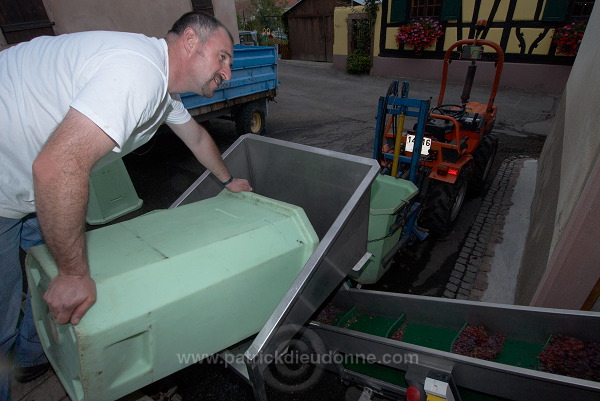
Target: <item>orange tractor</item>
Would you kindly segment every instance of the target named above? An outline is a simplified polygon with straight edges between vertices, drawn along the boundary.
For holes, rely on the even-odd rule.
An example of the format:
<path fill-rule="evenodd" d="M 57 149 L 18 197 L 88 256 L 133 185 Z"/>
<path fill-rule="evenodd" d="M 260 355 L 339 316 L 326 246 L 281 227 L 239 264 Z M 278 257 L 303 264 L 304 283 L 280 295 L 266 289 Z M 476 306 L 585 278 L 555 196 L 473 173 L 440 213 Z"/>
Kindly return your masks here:
<path fill-rule="evenodd" d="M 504 58 L 502 50 L 496 43 L 478 38 L 485 27 L 485 21 L 478 21 L 475 38 L 457 41 L 445 53 L 441 87 L 437 105 L 430 109 L 429 101 L 408 99 L 408 83 L 403 83 L 400 94 L 397 81 L 393 82 L 385 98 L 380 99 L 374 157 L 380 162 L 384 174 L 411 180 L 419 189 L 421 209 L 418 225 L 433 234 L 444 234 L 452 227 L 467 195 L 467 190 L 472 193 L 481 191 L 485 186 L 498 146 L 498 138 L 491 133 L 496 119 L 497 107 L 494 102 L 500 79 Z M 469 101 L 477 66 L 476 62 L 482 58 L 484 46 L 494 49 L 497 55 L 494 81 L 487 104 Z M 461 46 L 461 59 L 470 60 L 460 104 L 443 104 L 449 67 L 453 50 Z M 417 117 L 417 122 L 412 130 L 403 133 L 405 115 Z"/>

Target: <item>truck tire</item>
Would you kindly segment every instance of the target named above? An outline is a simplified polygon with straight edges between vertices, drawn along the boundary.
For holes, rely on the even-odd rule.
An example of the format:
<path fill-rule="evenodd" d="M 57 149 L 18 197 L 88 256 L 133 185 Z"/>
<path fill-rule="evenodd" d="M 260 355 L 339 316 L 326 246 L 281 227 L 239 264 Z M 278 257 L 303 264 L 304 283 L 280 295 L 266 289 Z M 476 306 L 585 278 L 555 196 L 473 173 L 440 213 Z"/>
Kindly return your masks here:
<path fill-rule="evenodd" d="M 428 189 L 425 197 L 423 211 L 418 224 L 423 228 L 427 229 L 431 235 L 436 236 L 443 235 L 449 232 L 456 220 L 466 197 L 470 177 L 472 173 L 472 167 L 467 164 L 461 170 L 457 179 L 454 184 L 435 180 L 430 180 Z"/>
<path fill-rule="evenodd" d="M 498 139 L 495 135 L 489 134 L 484 136 L 474 153 L 473 151 L 474 169 L 473 176 L 469 184 L 469 191 L 473 194 L 480 194 L 486 189 L 486 182 L 489 176 L 494 159 L 497 152 L 498 144 Z"/>
<path fill-rule="evenodd" d="M 238 135 L 243 135 L 249 133 L 260 135 L 266 135 L 266 109 L 265 102 L 259 100 L 243 104 L 238 111 L 235 118 L 236 130 Z"/>

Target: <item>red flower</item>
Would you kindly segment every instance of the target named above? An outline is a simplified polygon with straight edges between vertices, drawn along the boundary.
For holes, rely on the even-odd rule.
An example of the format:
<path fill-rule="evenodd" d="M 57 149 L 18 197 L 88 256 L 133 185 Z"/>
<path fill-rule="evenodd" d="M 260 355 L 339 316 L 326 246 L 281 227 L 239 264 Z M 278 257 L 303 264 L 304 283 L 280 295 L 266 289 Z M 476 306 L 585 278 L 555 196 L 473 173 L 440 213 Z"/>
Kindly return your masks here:
<path fill-rule="evenodd" d="M 403 43 L 404 45 L 413 47 L 416 53 L 419 54 L 423 49 L 428 47 L 440 37 L 444 34 L 439 23 L 431 18 L 421 18 L 417 20 L 413 20 L 408 24 L 399 27 L 397 35 L 395 37 L 398 44 Z"/>
<path fill-rule="evenodd" d="M 551 41 L 557 45 L 557 54 L 561 54 L 571 56 L 573 56 L 577 54 L 579 46 L 582 40 L 587 24 L 587 22 L 574 23 L 567 25 L 556 29 Z"/>

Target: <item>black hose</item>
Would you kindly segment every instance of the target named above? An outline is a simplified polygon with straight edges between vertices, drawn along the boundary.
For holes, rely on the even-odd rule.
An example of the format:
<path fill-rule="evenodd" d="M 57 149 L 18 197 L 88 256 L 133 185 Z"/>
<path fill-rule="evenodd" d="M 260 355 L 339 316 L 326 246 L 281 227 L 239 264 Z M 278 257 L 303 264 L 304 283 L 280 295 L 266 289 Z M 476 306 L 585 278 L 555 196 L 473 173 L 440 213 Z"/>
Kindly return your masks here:
<path fill-rule="evenodd" d="M 471 92 L 477 67 L 474 62 L 468 67 L 468 69 L 467 74 L 463 90 L 461 97 L 462 105 L 466 105 L 470 97 Z"/>

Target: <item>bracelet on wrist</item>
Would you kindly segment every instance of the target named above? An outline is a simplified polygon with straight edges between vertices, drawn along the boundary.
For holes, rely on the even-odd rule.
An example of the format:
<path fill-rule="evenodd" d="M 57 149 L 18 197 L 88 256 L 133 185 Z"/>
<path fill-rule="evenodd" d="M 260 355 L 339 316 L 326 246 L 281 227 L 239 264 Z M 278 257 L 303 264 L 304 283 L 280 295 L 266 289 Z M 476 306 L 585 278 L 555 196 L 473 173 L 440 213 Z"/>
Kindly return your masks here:
<path fill-rule="evenodd" d="M 234 179 L 234 178 L 232 175 L 227 181 L 223 182 L 220 183 L 224 186 L 226 186 L 231 183 Z"/>

